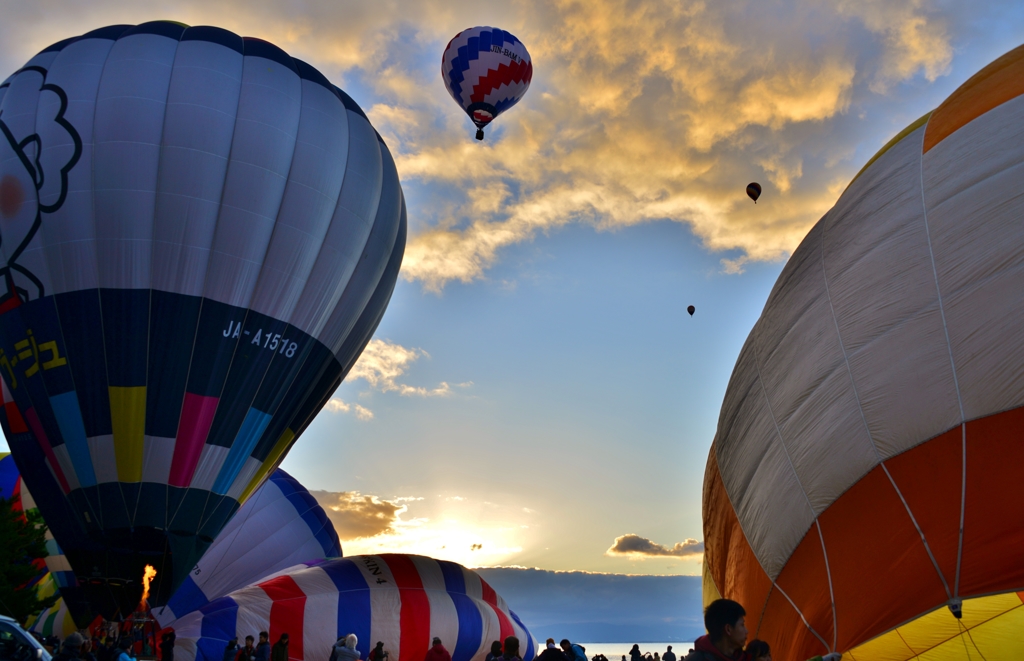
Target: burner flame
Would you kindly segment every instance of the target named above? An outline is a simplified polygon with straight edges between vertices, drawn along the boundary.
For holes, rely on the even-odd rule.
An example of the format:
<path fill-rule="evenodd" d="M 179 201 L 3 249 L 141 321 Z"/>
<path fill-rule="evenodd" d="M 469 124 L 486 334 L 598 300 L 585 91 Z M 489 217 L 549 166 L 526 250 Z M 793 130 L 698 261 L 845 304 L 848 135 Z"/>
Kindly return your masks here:
<path fill-rule="evenodd" d="M 143 582 L 143 592 L 139 610 L 144 611 L 148 609 L 147 601 L 150 594 L 150 585 L 152 580 L 157 574 L 156 569 L 150 565 L 146 565 L 144 571 L 142 582 Z"/>

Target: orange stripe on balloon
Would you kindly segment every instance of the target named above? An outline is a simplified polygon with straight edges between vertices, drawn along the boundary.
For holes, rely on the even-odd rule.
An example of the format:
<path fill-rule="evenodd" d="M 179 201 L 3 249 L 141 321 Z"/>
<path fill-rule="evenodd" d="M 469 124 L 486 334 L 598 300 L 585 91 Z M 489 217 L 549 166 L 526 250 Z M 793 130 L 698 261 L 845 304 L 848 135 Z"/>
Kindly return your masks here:
<path fill-rule="evenodd" d="M 751 632 L 757 631 L 759 619 L 772 587 L 771 582 L 755 556 L 741 528 L 730 500 L 725 490 L 713 448 L 705 474 L 703 508 L 705 540 L 705 561 L 722 597 L 740 602 L 748 612 L 747 621 Z"/>
<path fill-rule="evenodd" d="M 967 483 L 961 580 L 961 595 L 981 594 L 1018 589 L 1024 584 L 1024 499 L 1021 494 L 1021 474 L 1024 463 L 1024 407 L 967 423 Z"/>
<path fill-rule="evenodd" d="M 1024 93 L 1024 46 L 1020 46 L 994 61 L 973 76 L 944 101 L 931 115 L 925 133 L 923 149 L 924 154 L 954 132 L 976 118 L 1004 103 Z"/>

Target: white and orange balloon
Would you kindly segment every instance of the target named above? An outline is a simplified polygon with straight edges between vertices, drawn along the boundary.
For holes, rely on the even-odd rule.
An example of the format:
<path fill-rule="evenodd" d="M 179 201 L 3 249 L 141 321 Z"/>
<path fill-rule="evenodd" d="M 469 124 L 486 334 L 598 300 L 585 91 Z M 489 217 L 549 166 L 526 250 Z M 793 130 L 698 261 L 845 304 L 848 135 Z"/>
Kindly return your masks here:
<path fill-rule="evenodd" d="M 803 658 L 833 650 L 855 659 L 1018 659 L 1024 622 L 1024 503 L 1019 486 L 1024 454 L 1024 199 L 1019 182 L 1024 168 L 1024 46 L 986 66 L 934 110 L 893 139 L 865 167 L 794 252 L 740 354 L 724 400 L 704 484 L 705 601 L 724 595 L 745 605 L 751 636 L 768 640 L 778 658 Z"/>

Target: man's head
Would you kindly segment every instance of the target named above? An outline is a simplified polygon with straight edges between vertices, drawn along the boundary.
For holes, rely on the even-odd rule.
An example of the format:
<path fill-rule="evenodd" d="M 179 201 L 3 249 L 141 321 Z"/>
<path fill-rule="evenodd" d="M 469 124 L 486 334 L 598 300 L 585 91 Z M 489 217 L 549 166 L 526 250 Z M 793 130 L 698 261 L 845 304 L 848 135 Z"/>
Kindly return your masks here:
<path fill-rule="evenodd" d="M 512 658 L 519 655 L 519 639 L 514 636 L 509 636 L 504 639 L 504 656 L 508 658 Z"/>
<path fill-rule="evenodd" d="M 246 635 L 245 640 L 246 646 L 252 646 L 254 641 L 254 639 L 252 635 Z M 262 640 L 262 635 L 261 638 Z"/>
<path fill-rule="evenodd" d="M 434 637 L 432 640 L 432 644 L 436 646 L 437 645 L 441 645 L 442 643 L 441 639 L 438 637 Z"/>
<path fill-rule="evenodd" d="M 262 644 L 262 642 L 266 642 L 269 640 L 269 636 L 268 632 L 262 630 L 259 634 L 259 640 Z"/>
<path fill-rule="evenodd" d="M 64 643 L 65 647 L 73 649 L 80 649 L 84 641 L 84 637 L 76 631 L 67 636 Z"/>
<path fill-rule="evenodd" d="M 571 653 L 571 642 L 567 639 L 562 639 L 559 644 L 562 649 L 567 653 Z"/>
<path fill-rule="evenodd" d="M 704 619 L 712 644 L 724 643 L 736 649 L 741 649 L 746 641 L 747 631 L 745 624 L 745 611 L 739 603 L 726 599 L 719 599 L 714 601 L 705 609 Z"/>
<path fill-rule="evenodd" d="M 289 640 L 289 635 L 286 633 L 284 633 L 280 636 L 279 641 L 281 643 L 287 645 Z"/>

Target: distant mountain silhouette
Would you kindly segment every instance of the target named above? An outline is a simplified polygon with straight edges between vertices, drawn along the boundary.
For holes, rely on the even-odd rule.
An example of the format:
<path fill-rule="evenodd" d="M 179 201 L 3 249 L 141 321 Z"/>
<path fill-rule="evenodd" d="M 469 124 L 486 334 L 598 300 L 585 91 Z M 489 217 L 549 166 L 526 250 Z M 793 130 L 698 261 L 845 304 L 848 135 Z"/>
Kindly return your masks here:
<path fill-rule="evenodd" d="M 534 569 L 510 568 L 483 568 L 477 570 L 507 602 L 539 641 L 549 637 L 591 642 L 691 641 L 704 633 L 702 613 L 701 580 L 699 576 L 642 576 L 577 572 L 558 572 Z"/>

